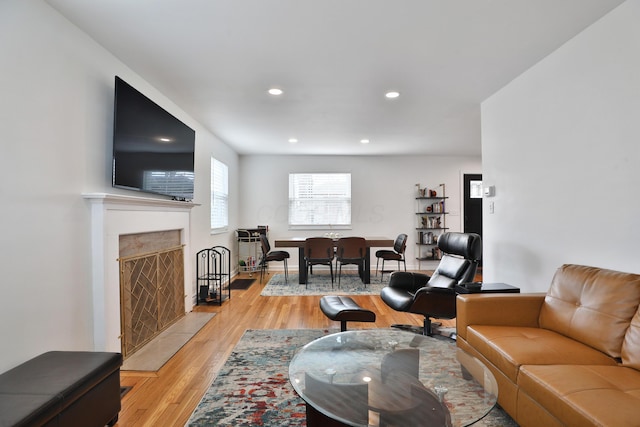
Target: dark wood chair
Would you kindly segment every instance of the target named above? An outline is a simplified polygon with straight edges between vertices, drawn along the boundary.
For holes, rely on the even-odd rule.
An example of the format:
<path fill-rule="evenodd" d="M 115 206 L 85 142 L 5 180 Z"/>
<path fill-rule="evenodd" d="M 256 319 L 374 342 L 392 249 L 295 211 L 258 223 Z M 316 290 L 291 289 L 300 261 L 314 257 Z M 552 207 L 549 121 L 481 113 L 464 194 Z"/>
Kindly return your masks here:
<path fill-rule="evenodd" d="M 407 234 L 399 234 L 396 239 L 394 243 L 393 250 L 383 249 L 376 251 L 377 262 L 376 265 L 376 277 L 377 275 L 379 262 L 382 258 L 381 281 L 382 281 L 385 270 L 384 271 L 385 260 L 390 261 L 394 260 L 398 262 L 398 271 L 400 268 L 400 262 L 404 263 L 404 271 L 406 271 L 406 264 L 405 255 L 407 239 Z"/>
<path fill-rule="evenodd" d="M 263 276 L 265 271 L 268 267 L 268 262 L 273 261 L 284 261 L 285 281 L 286 284 L 288 280 L 288 268 L 287 261 L 290 255 L 287 251 L 271 251 L 271 248 L 268 239 L 264 234 L 260 234 L 261 245 L 262 251 L 262 258 L 260 262 L 261 274 L 260 280 L 263 281 Z"/>
<path fill-rule="evenodd" d="M 338 274 L 339 286 L 340 284 L 341 274 L 343 265 L 347 265 L 349 264 L 358 266 L 358 274 L 362 279 L 365 266 L 366 246 L 366 239 L 359 237 L 345 237 L 338 239 L 336 247 L 337 247 L 336 252 L 337 263 L 339 267 Z"/>
<path fill-rule="evenodd" d="M 333 287 L 334 278 L 333 273 L 334 245 L 332 238 L 320 237 L 314 237 L 305 239 L 304 252 L 304 263 L 307 274 L 306 275 L 305 286 L 308 286 L 310 268 L 314 265 L 326 265 L 330 268 L 332 287 Z"/>

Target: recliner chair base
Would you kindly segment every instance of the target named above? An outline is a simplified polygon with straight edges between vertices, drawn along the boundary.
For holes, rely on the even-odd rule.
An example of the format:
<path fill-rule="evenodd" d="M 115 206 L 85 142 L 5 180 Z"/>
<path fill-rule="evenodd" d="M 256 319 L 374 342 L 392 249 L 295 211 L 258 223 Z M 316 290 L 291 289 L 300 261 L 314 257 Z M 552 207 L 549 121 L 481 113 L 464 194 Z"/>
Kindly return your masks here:
<path fill-rule="evenodd" d="M 399 324 L 392 324 L 391 327 L 394 328 L 404 330 L 418 334 L 421 334 L 427 336 L 432 336 L 434 331 L 434 327 L 442 326 L 440 322 L 432 322 L 429 318 L 425 318 L 423 328 L 415 325 Z"/>

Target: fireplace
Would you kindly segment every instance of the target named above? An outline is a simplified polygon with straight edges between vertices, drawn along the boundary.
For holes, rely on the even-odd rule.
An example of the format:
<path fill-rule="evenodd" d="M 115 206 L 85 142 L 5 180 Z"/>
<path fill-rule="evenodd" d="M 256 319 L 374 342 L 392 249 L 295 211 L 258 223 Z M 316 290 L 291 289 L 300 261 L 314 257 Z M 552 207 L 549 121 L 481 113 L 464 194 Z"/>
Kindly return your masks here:
<path fill-rule="evenodd" d="M 168 327 L 185 315 L 184 286 L 184 255 L 181 241 L 180 230 L 170 230 L 119 236 L 120 295 L 121 339 L 122 354 L 126 358 L 141 348 Z"/>
<path fill-rule="evenodd" d="M 171 252 L 175 265 L 182 263 L 182 269 L 178 265 L 177 272 L 179 276 L 171 278 L 174 284 L 170 296 L 163 295 L 162 298 L 171 298 L 172 302 L 161 309 L 170 311 L 179 318 L 193 307 L 193 291 L 191 262 L 185 262 L 185 255 L 191 254 L 190 241 L 190 211 L 195 204 L 168 200 L 97 193 L 82 195 L 91 203 L 92 277 L 94 345 L 95 351 L 107 351 L 126 352 L 139 347 L 140 341 L 149 341 L 146 331 L 143 337 L 137 337 L 132 347 L 124 347 L 124 335 L 128 320 L 123 321 L 122 313 L 121 272 L 120 259 L 149 255 L 146 252 L 158 253 Z M 168 326 L 163 313 L 160 328 Z M 139 300 L 148 304 L 153 298 Z M 132 301 L 124 301 L 125 305 L 130 305 Z M 175 272 L 176 268 L 170 268 L 169 271 Z M 147 271 L 154 269 L 147 266 Z M 145 315 L 144 321 L 149 322 Z"/>

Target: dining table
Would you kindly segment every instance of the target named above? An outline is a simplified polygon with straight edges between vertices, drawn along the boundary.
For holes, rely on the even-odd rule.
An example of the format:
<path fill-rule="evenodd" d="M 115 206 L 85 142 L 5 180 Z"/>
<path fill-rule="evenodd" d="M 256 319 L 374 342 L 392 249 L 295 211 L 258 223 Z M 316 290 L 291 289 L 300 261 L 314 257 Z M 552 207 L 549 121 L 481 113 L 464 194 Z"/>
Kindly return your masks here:
<path fill-rule="evenodd" d="M 274 239 L 274 246 L 280 248 L 298 248 L 298 256 L 299 284 L 305 284 L 307 280 L 306 277 L 307 271 L 304 259 L 304 249 L 306 237 L 292 237 L 288 238 Z M 366 246 L 365 263 L 363 271 L 362 279 L 365 284 L 369 284 L 371 275 L 371 260 L 370 249 L 373 247 L 393 247 L 394 243 L 394 239 L 376 236 L 368 237 L 365 236 Z M 340 237 L 332 237 L 335 246 Z"/>

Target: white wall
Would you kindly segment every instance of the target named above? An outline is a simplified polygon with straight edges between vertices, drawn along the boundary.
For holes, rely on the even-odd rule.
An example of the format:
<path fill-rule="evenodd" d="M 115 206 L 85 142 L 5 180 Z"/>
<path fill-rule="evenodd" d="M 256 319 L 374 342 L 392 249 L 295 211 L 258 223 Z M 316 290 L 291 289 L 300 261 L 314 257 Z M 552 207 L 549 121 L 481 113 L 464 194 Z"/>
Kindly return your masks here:
<path fill-rule="evenodd" d="M 447 225 L 453 231 L 461 231 L 461 208 L 462 173 L 481 173 L 481 162 L 479 157 L 437 157 L 415 156 L 378 157 L 362 156 L 240 156 L 241 181 L 240 222 L 241 227 L 269 226 L 269 237 L 273 246 L 273 239 L 285 237 L 322 235 L 326 231 L 288 230 L 288 174 L 296 172 L 350 172 L 352 176 L 352 229 L 338 231 L 343 235 L 380 236 L 394 238 L 401 233 L 408 233 L 407 256 L 407 268 L 416 268 L 416 198 L 417 190 L 415 184 L 420 183 L 422 187 L 435 188 L 442 183 L 446 184 L 447 210 L 452 214 L 447 217 Z M 296 249 L 290 249 L 291 259 L 289 265 L 291 269 L 297 269 L 298 258 Z"/>
<path fill-rule="evenodd" d="M 488 199 L 484 204 L 484 280 L 510 282 L 526 291 L 546 291 L 556 268 L 565 263 L 577 263 L 639 273 L 638 253 L 640 200 L 637 196 L 640 179 L 640 42 L 640 1 L 627 1 L 494 95 L 482 104 L 482 145 L 484 183 L 496 186 L 495 215 L 488 214 Z"/>
<path fill-rule="evenodd" d="M 229 165 L 232 191 L 238 189 L 238 157 L 234 152 L 205 130 L 165 97 L 42 1 L 2 0 L 0 4 L 0 48 L 2 63 L 0 70 L 0 142 L 1 146 L 0 163 L 0 233 L 2 244 L 0 251 L 0 291 L 0 340 L 5 343 L 0 361 L 0 372 L 42 352 L 55 349 L 76 350 L 93 350 L 94 344 L 92 318 L 90 220 L 90 207 L 82 193 L 105 192 L 141 195 L 112 188 L 110 176 L 114 75 L 120 76 L 196 130 L 196 192 L 194 201 L 203 205 L 191 210 L 192 246 L 197 249 L 218 244 L 229 246 L 234 242 L 232 233 L 210 237 L 209 220 L 209 158 L 212 153 Z M 232 231 L 236 227 L 238 200 L 232 197 L 230 213 Z"/>
<path fill-rule="evenodd" d="M 446 181 L 453 207 L 459 194 L 460 171 L 480 172 L 480 159 L 422 158 L 327 158 L 307 157 L 275 158 L 247 157 L 240 160 L 237 154 L 187 115 L 176 105 L 42 1 L 4 0 L 0 2 L 0 50 L 2 54 L 0 112 L 1 145 L 0 166 L 0 234 L 2 241 L 1 258 L 0 340 L 6 343 L 0 361 L 0 372 L 42 352 L 55 349 L 74 350 L 93 350 L 96 345 L 93 337 L 91 279 L 90 203 L 81 196 L 86 193 L 142 194 L 111 188 L 111 152 L 114 76 L 118 75 L 196 130 L 196 177 L 194 202 L 202 205 L 191 210 L 191 245 L 194 251 L 217 244 L 235 248 L 235 228 L 269 223 L 274 237 L 287 234 L 286 224 L 287 184 L 288 171 L 346 170 L 353 172 L 355 233 L 393 236 L 401 231 L 410 232 L 415 229 L 413 209 L 416 182 L 430 187 Z M 209 187 L 210 159 L 212 155 L 229 166 L 230 182 L 230 232 L 212 236 L 209 227 Z"/>

